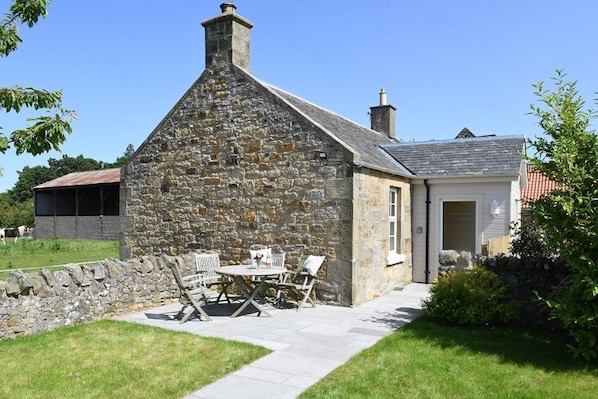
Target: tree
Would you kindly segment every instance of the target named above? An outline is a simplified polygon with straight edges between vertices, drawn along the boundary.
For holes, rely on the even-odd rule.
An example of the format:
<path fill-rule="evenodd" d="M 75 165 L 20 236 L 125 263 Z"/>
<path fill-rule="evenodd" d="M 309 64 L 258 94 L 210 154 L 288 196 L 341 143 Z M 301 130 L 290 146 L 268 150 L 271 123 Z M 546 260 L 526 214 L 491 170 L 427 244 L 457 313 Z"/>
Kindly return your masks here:
<path fill-rule="evenodd" d="M 19 177 L 13 188 L 7 191 L 8 199 L 8 203 L 13 206 L 32 198 L 32 188 L 49 180 L 53 179 L 50 168 L 43 166 L 35 166 L 33 167 L 25 166 L 21 172 L 19 172 Z"/>
<path fill-rule="evenodd" d="M 582 356 L 587 359 L 596 358 L 598 350 L 598 136 L 590 128 L 592 119 L 596 117 L 595 111 L 585 110 L 585 103 L 578 93 L 575 82 L 564 82 L 566 75 L 563 71 L 557 71 L 554 81 L 554 91 L 546 90 L 543 81 L 533 85 L 536 95 L 540 101 L 540 106 L 531 105 L 532 112 L 539 120 L 539 125 L 544 131 L 546 137 L 537 137 L 529 142 L 536 149 L 536 154 L 528 159 L 532 166 L 557 184 L 557 188 L 548 195 L 531 204 L 531 216 L 544 233 L 549 248 L 556 248 L 557 254 L 571 273 L 546 302 L 550 309 L 551 317 L 560 321 L 574 341 L 569 347 L 575 356 Z"/>
<path fill-rule="evenodd" d="M 129 158 L 134 152 L 134 146 L 131 144 L 129 144 L 126 149 L 123 155 L 117 158 L 115 162 L 109 165 L 110 168 L 119 168 L 125 165 Z"/>
<path fill-rule="evenodd" d="M 82 154 L 76 157 L 70 157 L 67 155 L 63 155 L 61 159 L 50 158 L 48 161 L 49 168 L 51 172 L 51 177 L 49 180 L 57 178 L 73 172 L 80 172 L 98 170 L 106 168 L 104 162 L 84 157 Z"/>
<path fill-rule="evenodd" d="M 33 199 L 31 198 L 23 202 L 16 204 L 11 204 L 6 201 L 0 200 L 0 226 L 5 227 L 10 226 L 14 227 L 22 225 L 32 226 L 34 222 L 33 213 Z"/>
<path fill-rule="evenodd" d="M 36 110 L 44 110 L 48 113 L 27 119 L 32 125 L 11 132 L 8 136 L 4 134 L 0 125 L 0 152 L 4 153 L 13 145 L 17 154 L 28 153 L 36 155 L 53 150 L 60 150 L 60 146 L 65 142 L 67 134 L 72 133 L 71 122 L 76 117 L 75 112 L 62 108 L 62 91 L 50 91 L 15 85 L 11 87 L 0 88 L 0 108 L 6 111 L 19 113 L 23 108 L 32 108 Z M 0 57 L 6 57 L 15 50 L 22 41 L 18 33 L 18 25 L 25 25 L 31 29 L 40 19 L 47 17 L 47 6 L 51 0 L 14 0 L 3 20 L 0 20 Z"/>

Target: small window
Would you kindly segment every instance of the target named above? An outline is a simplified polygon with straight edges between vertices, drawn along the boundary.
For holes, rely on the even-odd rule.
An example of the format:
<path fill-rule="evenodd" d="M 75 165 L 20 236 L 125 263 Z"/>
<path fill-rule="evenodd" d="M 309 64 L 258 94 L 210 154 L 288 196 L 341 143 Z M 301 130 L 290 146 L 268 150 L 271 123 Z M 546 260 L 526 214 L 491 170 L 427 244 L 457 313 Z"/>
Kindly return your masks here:
<path fill-rule="evenodd" d="M 397 245 L 397 188 L 390 188 L 389 207 L 389 249 L 390 253 L 396 253 Z"/>
<path fill-rule="evenodd" d="M 402 253 L 401 240 L 401 188 L 391 187 L 389 193 L 389 253 L 387 259 L 387 265 L 395 264 L 404 261 L 404 256 L 400 255 Z"/>

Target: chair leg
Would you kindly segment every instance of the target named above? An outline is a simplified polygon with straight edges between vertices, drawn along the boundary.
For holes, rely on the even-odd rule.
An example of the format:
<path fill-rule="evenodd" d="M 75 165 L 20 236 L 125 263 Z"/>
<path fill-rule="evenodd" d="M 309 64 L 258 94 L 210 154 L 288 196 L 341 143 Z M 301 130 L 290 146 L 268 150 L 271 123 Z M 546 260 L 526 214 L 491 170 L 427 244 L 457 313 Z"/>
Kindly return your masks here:
<path fill-rule="evenodd" d="M 231 302 L 227 292 L 226 291 L 228 287 L 227 285 L 223 284 L 221 284 L 221 289 L 216 301 L 217 305 L 219 303 L 223 295 L 224 295 L 225 298 L 228 304 L 232 303 Z"/>
<path fill-rule="evenodd" d="M 312 290 L 311 286 L 305 294 L 302 300 L 298 305 L 298 306 L 297 310 L 299 311 L 305 304 L 308 300 L 312 306 L 315 307 L 316 307 L 315 303 L 314 302 L 310 297 L 310 295 Z"/>
<path fill-rule="evenodd" d="M 197 312 L 199 313 L 201 319 L 202 315 L 207 321 L 211 321 L 212 320 L 210 316 L 204 311 L 200 305 L 196 304 L 194 307 Z"/>
<path fill-rule="evenodd" d="M 194 311 L 193 307 L 188 305 L 187 305 L 179 312 L 179 316 L 182 312 L 183 316 L 179 323 L 182 324 L 184 324 L 188 319 Z M 186 311 L 184 310 L 187 309 Z"/>
<path fill-rule="evenodd" d="M 194 311 L 196 311 L 201 319 L 202 317 L 206 319 L 204 320 L 210 321 L 212 320 L 210 316 L 204 311 L 198 303 L 192 301 L 192 304 L 186 304 L 177 315 L 177 317 L 182 314 L 185 315 L 180 319 L 180 325 L 186 322 Z"/>

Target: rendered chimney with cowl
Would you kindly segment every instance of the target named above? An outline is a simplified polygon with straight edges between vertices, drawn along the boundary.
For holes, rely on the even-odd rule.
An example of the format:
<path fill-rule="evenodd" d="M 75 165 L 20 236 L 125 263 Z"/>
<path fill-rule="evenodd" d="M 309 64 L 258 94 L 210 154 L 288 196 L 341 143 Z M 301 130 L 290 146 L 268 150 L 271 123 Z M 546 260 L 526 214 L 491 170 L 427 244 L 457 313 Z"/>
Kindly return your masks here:
<path fill-rule="evenodd" d="M 396 139 L 396 135 L 395 131 L 396 127 L 396 107 L 387 104 L 387 94 L 382 88 L 380 94 L 380 102 L 378 106 L 370 107 L 370 111 L 371 129 L 385 134 L 392 139 Z"/>

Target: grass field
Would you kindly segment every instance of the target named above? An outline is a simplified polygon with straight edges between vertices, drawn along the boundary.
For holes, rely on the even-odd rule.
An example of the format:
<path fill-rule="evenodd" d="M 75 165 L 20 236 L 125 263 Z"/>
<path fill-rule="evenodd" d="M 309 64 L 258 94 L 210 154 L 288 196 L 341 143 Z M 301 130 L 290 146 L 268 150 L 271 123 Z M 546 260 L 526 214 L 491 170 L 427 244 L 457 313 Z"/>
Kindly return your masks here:
<path fill-rule="evenodd" d="M 513 328 L 455 327 L 443 325 L 425 317 L 421 317 L 380 341 L 374 346 L 357 355 L 344 365 L 335 370 L 303 394 L 300 399 L 325 399 L 450 398 L 514 398 L 543 399 L 547 398 L 574 399 L 596 398 L 598 390 L 598 364 L 573 359 L 565 347 L 565 337 L 550 332 Z"/>
<path fill-rule="evenodd" d="M 0 374 L 0 397 L 15 399 L 82 398 L 121 399 L 179 399 L 269 353 L 269 349 L 240 342 L 205 337 L 123 322 L 106 320 L 87 324 L 61 328 L 54 331 L 0 342 L 3 370 Z"/>
<path fill-rule="evenodd" d="M 8 270 L 21 269 L 28 271 L 35 271 L 28 269 L 46 267 L 56 265 L 62 265 L 70 263 L 80 263 L 101 260 L 108 258 L 117 258 L 119 254 L 119 243 L 114 241 L 85 240 L 81 239 L 45 239 L 35 240 L 26 238 L 20 240 L 16 243 L 9 238 L 6 245 L 0 245 L 0 279 L 5 278 Z"/>

